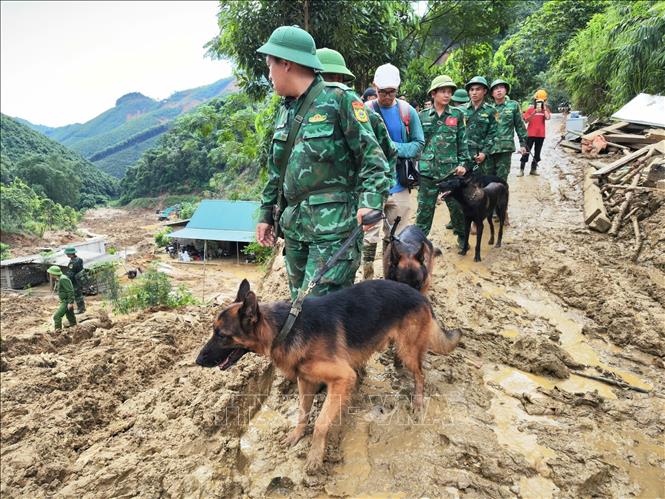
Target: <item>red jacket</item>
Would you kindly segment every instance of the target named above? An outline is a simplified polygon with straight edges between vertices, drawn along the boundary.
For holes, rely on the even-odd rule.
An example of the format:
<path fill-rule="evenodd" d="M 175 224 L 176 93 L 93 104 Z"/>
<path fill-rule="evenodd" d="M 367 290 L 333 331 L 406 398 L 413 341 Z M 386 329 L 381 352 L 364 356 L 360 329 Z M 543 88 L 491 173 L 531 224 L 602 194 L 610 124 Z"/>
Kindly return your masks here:
<path fill-rule="evenodd" d="M 527 134 L 529 137 L 540 138 L 545 138 L 545 123 L 547 110 L 543 112 L 536 112 L 535 106 L 531 105 L 523 115 L 525 120 L 527 123 Z"/>

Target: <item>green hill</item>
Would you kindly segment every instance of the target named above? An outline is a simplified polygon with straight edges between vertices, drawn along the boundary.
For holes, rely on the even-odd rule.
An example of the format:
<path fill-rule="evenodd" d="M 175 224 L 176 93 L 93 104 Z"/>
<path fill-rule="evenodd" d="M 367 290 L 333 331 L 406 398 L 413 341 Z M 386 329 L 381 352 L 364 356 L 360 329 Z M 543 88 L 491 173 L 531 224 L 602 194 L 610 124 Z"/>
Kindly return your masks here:
<path fill-rule="evenodd" d="M 2 154 L 2 181 L 6 183 L 16 177 L 23 179 L 30 187 L 59 203 L 79 208 L 92 206 L 98 203 L 103 203 L 117 194 L 118 181 L 102 171 L 75 152 L 57 142 L 1 113 L 0 149 Z M 65 195 L 59 189 L 64 182 L 68 188 Z"/>
<path fill-rule="evenodd" d="M 211 99 L 235 89 L 234 78 L 226 78 L 209 85 L 177 92 L 167 99 L 158 102 L 137 92 L 126 94 L 117 100 L 114 107 L 85 123 L 53 128 L 37 125 L 21 120 L 25 124 L 81 154 L 105 172 L 119 178 L 123 177 L 127 168 L 138 160 L 142 153 L 154 145 L 156 139 L 170 128 L 173 120 L 182 114 Z"/>

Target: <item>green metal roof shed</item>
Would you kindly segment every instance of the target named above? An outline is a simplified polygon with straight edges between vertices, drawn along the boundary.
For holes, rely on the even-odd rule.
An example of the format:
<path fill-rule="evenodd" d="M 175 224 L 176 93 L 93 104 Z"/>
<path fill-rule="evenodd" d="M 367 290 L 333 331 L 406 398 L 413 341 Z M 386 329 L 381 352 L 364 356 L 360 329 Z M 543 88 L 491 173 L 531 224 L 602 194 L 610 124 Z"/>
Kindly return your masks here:
<path fill-rule="evenodd" d="M 255 229 L 259 206 L 258 202 L 222 200 L 203 200 L 187 224 L 185 228 L 168 234 L 170 238 L 221 241 L 250 242 L 254 240 Z"/>

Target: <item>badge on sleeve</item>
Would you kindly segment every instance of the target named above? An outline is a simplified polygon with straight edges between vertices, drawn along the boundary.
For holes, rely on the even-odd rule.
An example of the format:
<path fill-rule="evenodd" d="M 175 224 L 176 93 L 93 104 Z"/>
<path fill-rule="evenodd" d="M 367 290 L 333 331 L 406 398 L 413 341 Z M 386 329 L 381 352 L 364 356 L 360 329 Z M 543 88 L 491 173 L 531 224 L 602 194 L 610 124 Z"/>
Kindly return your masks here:
<path fill-rule="evenodd" d="M 448 116 L 445 121 L 445 125 L 448 126 L 457 126 L 458 122 L 458 121 L 457 117 L 452 116 Z"/>
<path fill-rule="evenodd" d="M 352 106 L 355 117 L 358 122 L 365 123 L 369 120 L 367 112 L 365 106 L 362 102 L 357 101 L 353 101 Z"/>

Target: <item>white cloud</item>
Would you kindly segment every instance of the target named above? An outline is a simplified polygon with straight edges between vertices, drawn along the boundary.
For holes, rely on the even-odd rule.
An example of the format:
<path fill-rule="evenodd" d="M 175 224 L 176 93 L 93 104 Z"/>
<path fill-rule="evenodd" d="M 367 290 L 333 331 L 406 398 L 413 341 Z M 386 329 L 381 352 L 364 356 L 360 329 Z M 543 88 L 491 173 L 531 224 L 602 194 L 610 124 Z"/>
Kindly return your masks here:
<path fill-rule="evenodd" d="M 116 99 L 128 92 L 137 91 L 156 99 L 163 99 L 176 91 L 208 84 L 231 75 L 230 63 L 205 58 L 203 45 L 218 33 L 217 20 L 218 3 L 214 1 L 160 2 L 19 2 L 1 1 L 1 38 L 0 106 L 3 113 L 27 119 L 34 123 L 55 126 L 87 121 L 114 105 Z"/>

